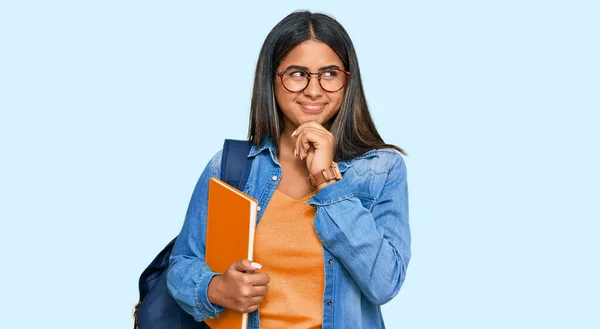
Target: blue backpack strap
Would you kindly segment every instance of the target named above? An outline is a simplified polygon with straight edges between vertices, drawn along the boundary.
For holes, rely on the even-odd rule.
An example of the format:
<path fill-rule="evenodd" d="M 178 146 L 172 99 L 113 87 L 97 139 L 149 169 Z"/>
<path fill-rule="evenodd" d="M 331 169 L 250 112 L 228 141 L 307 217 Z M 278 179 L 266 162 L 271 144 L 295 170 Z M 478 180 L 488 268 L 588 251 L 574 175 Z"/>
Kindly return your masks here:
<path fill-rule="evenodd" d="M 248 178 L 252 162 L 252 158 L 247 158 L 251 145 L 250 141 L 230 140 L 225 140 L 222 156 L 221 179 L 227 183 L 241 190 L 242 190 Z M 145 270 L 140 277 L 139 283 L 139 287 L 141 299 L 143 299 L 153 286 L 168 265 L 170 254 L 176 239 L 175 238 L 160 252 Z"/>
<path fill-rule="evenodd" d="M 140 302 L 135 306 L 134 317 L 134 328 L 144 329 L 161 328 L 204 329 L 209 327 L 203 322 L 196 322 L 193 317 L 182 310 L 168 292 L 165 277 L 170 256 L 176 237 L 160 252 L 140 276 L 139 283 Z M 247 156 L 251 147 L 251 142 L 246 140 L 225 140 L 222 156 L 221 179 L 242 191 L 247 181 L 252 163 L 252 159 Z"/>
<path fill-rule="evenodd" d="M 221 165 L 221 180 L 241 191 L 243 191 L 251 169 L 252 159 L 248 157 L 249 152 L 252 144 L 247 140 L 236 140 L 226 139 L 224 142 Z"/>

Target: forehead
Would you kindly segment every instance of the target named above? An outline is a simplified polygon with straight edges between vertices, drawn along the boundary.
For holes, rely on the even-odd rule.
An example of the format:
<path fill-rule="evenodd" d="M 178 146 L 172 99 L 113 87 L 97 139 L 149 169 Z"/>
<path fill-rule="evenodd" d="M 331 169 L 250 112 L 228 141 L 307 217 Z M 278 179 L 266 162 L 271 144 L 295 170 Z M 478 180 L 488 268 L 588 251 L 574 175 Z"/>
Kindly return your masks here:
<path fill-rule="evenodd" d="M 305 66 L 314 71 L 318 70 L 318 68 L 333 65 L 338 65 L 339 67 L 343 67 L 343 62 L 331 48 L 327 44 L 317 41 L 309 40 L 302 43 L 291 50 L 281 62 L 279 68 L 285 68 L 291 65 Z"/>

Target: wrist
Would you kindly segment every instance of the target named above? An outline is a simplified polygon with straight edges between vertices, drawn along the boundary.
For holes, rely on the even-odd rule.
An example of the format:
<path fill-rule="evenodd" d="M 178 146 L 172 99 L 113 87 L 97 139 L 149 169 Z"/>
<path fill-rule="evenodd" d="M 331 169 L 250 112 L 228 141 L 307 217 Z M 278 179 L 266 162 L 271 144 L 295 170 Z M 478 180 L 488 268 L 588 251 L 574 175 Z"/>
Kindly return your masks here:
<path fill-rule="evenodd" d="M 207 290 L 207 295 L 210 303 L 217 305 L 221 305 L 221 298 L 220 300 L 221 292 L 221 288 L 223 283 L 223 279 L 221 275 L 217 275 L 213 277 L 209 283 Z"/>
<path fill-rule="evenodd" d="M 342 176 L 337 164 L 338 163 L 332 162 L 330 167 L 322 169 L 319 173 L 309 173 L 308 180 L 310 185 L 318 190 L 325 186 L 338 180 L 342 179 Z"/>

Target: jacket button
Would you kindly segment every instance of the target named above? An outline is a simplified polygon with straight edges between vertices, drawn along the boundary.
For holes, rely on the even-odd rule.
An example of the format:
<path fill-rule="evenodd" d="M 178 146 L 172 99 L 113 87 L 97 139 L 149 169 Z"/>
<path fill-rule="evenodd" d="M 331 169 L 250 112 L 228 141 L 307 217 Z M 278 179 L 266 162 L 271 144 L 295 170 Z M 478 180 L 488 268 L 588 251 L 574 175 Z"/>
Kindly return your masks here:
<path fill-rule="evenodd" d="M 259 206 L 257 206 L 257 211 L 260 211 L 261 209 L 261 207 Z"/>
<path fill-rule="evenodd" d="M 275 181 L 279 178 L 276 176 L 272 176 L 272 180 Z"/>
<path fill-rule="evenodd" d="M 328 259 L 328 264 L 333 264 L 333 259 L 329 258 L 331 259 Z"/>
<path fill-rule="evenodd" d="M 328 301 L 327 303 L 328 304 L 326 305 L 331 307 L 332 305 L 332 301 Z"/>

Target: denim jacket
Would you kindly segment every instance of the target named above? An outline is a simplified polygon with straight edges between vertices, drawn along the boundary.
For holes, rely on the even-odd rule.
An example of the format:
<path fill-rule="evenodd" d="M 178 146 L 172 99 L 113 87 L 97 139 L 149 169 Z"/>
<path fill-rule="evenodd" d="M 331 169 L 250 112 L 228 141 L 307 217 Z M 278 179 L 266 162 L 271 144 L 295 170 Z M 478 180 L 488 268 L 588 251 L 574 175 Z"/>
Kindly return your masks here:
<path fill-rule="evenodd" d="M 380 306 L 393 298 L 398 292 L 404 280 L 410 257 L 410 233 L 408 219 L 408 208 L 406 170 L 402 156 L 393 149 L 373 149 L 352 160 L 337 162 L 344 179 L 324 187 L 307 202 L 315 208 L 314 227 L 323 247 L 325 285 L 323 295 L 322 329 L 340 328 L 373 329 L 385 328 Z M 220 177 L 221 150 L 212 159 L 203 172 L 194 190 L 183 227 L 172 252 L 167 277 L 167 285 L 171 294 L 184 310 L 192 315 L 197 321 L 218 316 L 225 309 L 210 302 L 207 295 L 208 284 L 216 274 L 204 263 L 208 182 L 210 177 Z M 260 220 L 281 178 L 282 170 L 276 155 L 276 145 L 267 137 L 261 145 L 253 145 L 247 157 L 255 157 L 244 192 L 256 198 L 259 203 L 257 221 L 260 226 Z M 260 329 L 259 309 L 249 314 L 248 329 Z"/>

